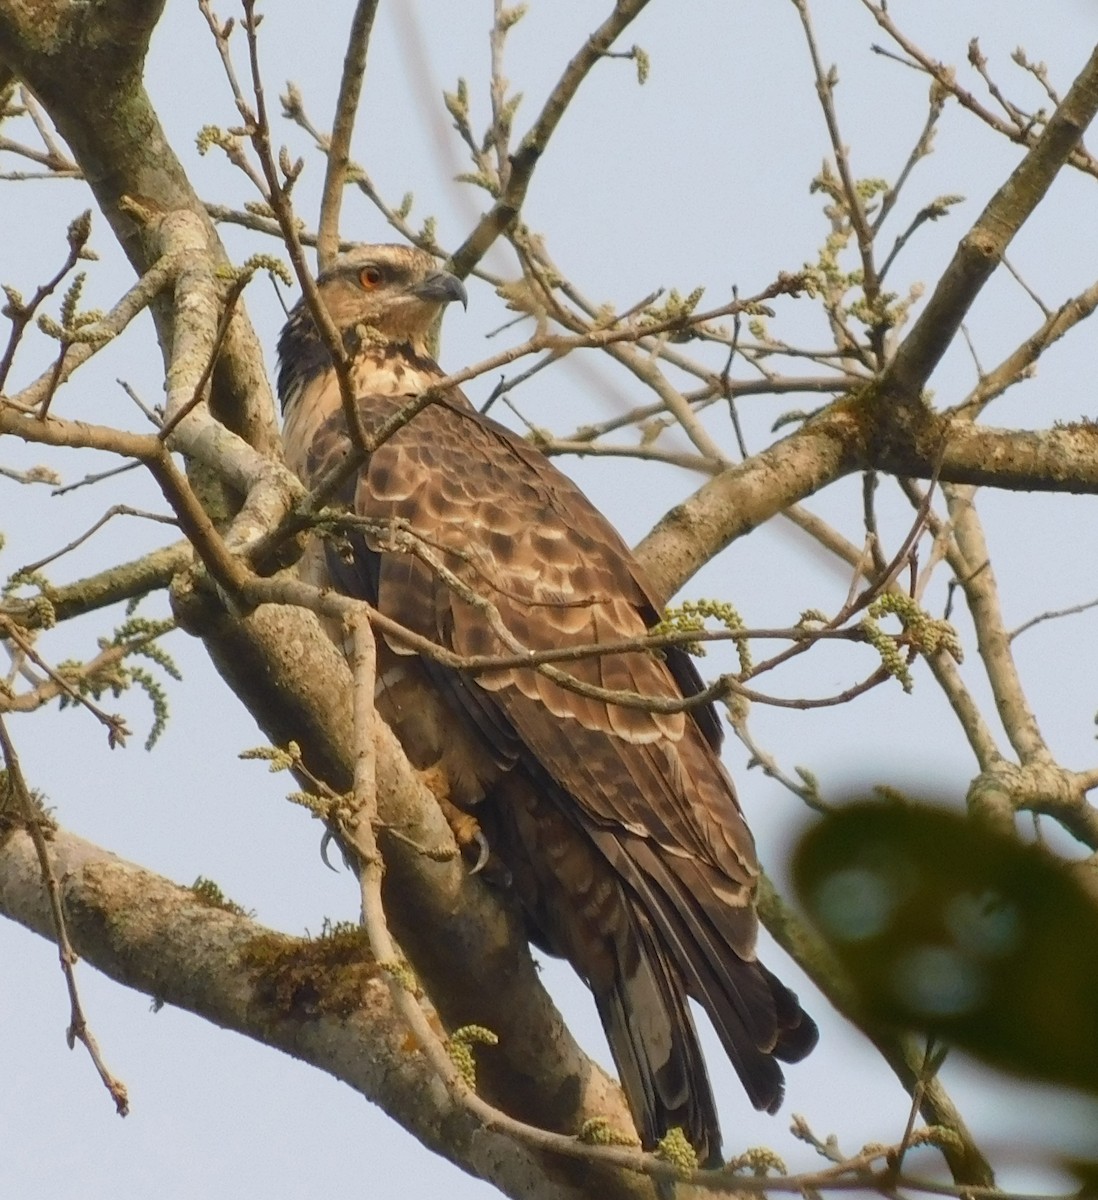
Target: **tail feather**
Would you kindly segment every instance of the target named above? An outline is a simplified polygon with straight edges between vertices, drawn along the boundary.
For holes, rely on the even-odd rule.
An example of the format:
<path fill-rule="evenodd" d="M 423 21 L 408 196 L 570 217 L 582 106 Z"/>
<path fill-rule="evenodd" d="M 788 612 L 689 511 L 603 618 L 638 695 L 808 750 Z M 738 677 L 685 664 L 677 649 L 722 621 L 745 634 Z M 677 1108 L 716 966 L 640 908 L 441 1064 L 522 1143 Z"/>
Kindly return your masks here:
<path fill-rule="evenodd" d="M 545 949 L 568 958 L 592 990 L 629 1106 L 644 1146 L 650 1150 L 671 1128 L 680 1127 L 706 1165 L 719 1163 L 721 1140 L 714 1098 L 689 1005 L 692 998 L 703 1006 L 754 1107 L 773 1112 L 781 1105 L 784 1085 L 781 1063 L 798 1061 L 815 1045 L 816 1029 L 791 992 L 754 958 L 755 916 L 746 891 L 741 902 L 715 869 L 693 857 L 670 853 L 650 838 L 595 822 L 577 822 L 548 787 L 543 792 L 515 770 L 506 776 L 507 801 L 477 810 L 492 847 L 512 870 L 515 890 L 526 913 L 532 939 Z"/>
<path fill-rule="evenodd" d="M 610 859 L 635 899 L 632 903 L 649 915 L 658 932 L 655 943 L 666 947 L 680 988 L 703 1006 L 754 1107 L 773 1113 L 780 1107 L 784 1093 L 784 1078 L 779 1061 L 798 1062 L 814 1047 L 818 1036 L 814 1022 L 802 1011 L 796 996 L 754 957 L 751 941 L 755 916 L 750 908 L 732 908 L 718 900 L 707 904 L 705 881 L 692 862 L 664 857 L 641 839 L 632 839 Z M 620 842 L 617 837 L 598 840 L 607 851 L 606 841 Z"/>
<path fill-rule="evenodd" d="M 682 1129 L 704 1163 L 714 1165 L 720 1162 L 721 1135 L 712 1089 L 681 979 L 642 912 L 630 905 L 635 942 L 627 947 L 628 961 L 618 958 L 618 971 L 612 987 L 606 992 L 595 991 L 595 999 L 624 1090 L 644 1145 L 650 1149 L 674 1126 Z"/>
<path fill-rule="evenodd" d="M 816 1046 L 818 1039 L 818 1029 L 814 1021 L 801 1009 L 797 996 L 760 962 L 756 966 L 768 982 L 775 999 L 778 1020 L 779 1036 L 772 1052 L 775 1057 L 786 1063 L 796 1063 L 804 1059 Z"/>

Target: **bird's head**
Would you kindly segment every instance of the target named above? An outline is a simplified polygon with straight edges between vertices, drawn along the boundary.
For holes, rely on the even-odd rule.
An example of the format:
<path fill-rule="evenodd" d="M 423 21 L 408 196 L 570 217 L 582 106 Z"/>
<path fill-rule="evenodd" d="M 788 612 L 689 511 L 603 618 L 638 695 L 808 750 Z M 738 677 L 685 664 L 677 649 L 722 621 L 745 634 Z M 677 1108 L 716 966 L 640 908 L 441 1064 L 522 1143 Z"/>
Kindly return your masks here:
<path fill-rule="evenodd" d="M 340 333 L 362 326 L 387 342 L 409 342 L 421 353 L 428 335 L 442 308 L 451 301 L 467 302 L 466 290 L 460 280 L 439 268 L 433 256 L 414 248 L 397 245 L 371 245 L 359 247 L 341 257 L 318 280 L 319 295 Z"/>
<path fill-rule="evenodd" d="M 385 346 L 405 345 L 416 355 L 427 356 L 430 334 L 444 306 L 454 300 L 467 304 L 466 289 L 457 277 L 440 269 L 434 257 L 410 246 L 382 244 L 360 246 L 337 259 L 317 280 L 319 296 L 348 348 L 372 341 Z M 327 369 L 330 364 L 305 303 L 300 300 L 291 312 L 279 341 L 279 390 L 284 407 L 298 385 L 317 372 Z"/>

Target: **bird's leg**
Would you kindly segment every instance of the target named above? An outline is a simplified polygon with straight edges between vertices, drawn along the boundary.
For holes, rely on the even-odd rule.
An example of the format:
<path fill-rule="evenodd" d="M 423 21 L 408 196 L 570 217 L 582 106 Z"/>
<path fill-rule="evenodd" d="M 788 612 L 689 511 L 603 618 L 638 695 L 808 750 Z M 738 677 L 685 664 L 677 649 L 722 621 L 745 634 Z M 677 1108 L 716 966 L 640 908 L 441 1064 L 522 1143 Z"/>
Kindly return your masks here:
<path fill-rule="evenodd" d="M 441 763 L 417 771 L 418 776 L 435 798 L 453 834 L 459 848 L 465 857 L 475 859 L 471 874 L 477 874 L 487 863 L 490 851 L 487 840 L 475 818 L 454 804 L 450 798 L 450 789 L 448 777 Z"/>

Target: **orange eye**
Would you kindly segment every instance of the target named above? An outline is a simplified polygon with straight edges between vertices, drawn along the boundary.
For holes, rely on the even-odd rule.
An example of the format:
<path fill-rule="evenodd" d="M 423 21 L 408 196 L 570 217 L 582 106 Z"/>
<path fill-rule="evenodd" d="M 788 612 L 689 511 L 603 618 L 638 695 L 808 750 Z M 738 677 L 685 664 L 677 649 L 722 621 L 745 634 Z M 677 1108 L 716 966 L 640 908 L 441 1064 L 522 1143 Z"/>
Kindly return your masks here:
<path fill-rule="evenodd" d="M 377 287 L 381 283 L 382 277 L 382 272 L 377 266 L 367 266 L 360 271 L 359 276 L 359 280 L 362 287 L 366 290 L 371 290 Z"/>

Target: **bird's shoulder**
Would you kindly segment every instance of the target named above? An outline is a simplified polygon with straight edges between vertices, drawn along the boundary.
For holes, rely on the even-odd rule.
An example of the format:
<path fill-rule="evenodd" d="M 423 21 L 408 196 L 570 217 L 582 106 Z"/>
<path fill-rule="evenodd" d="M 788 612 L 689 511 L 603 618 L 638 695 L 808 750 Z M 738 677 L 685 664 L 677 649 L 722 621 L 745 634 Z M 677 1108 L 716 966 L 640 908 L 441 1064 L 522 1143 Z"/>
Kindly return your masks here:
<path fill-rule="evenodd" d="M 342 497 L 364 515 L 400 519 L 416 530 L 476 547 L 491 557 L 494 572 L 517 576 L 545 596 L 614 594 L 644 608 L 655 607 L 654 590 L 614 527 L 567 476 L 521 436 L 474 408 L 458 387 L 444 391 L 376 448 L 359 472 L 353 490 Z M 303 381 L 287 412 L 283 439 L 289 464 L 308 481 L 316 481 L 348 453 L 350 445 L 336 373 L 330 369 Z M 351 376 L 361 427 L 368 436 L 444 376 L 436 362 L 405 347 L 364 347 L 351 362 Z"/>

